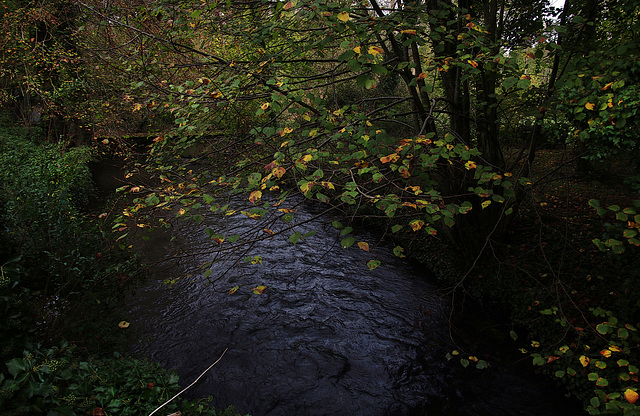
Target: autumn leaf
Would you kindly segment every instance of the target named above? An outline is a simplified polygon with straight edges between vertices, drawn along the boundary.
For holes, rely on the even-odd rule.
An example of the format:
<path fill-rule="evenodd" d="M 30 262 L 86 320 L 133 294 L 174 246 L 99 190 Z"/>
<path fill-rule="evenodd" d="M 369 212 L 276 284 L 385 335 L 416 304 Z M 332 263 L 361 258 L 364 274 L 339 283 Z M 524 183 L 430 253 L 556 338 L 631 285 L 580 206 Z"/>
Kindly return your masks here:
<path fill-rule="evenodd" d="M 380 260 L 371 260 L 367 263 L 367 267 L 372 271 L 377 268 L 381 264 Z"/>
<path fill-rule="evenodd" d="M 251 193 L 248 200 L 254 204 L 259 200 L 260 200 L 262 196 L 262 192 L 258 190 L 256 190 Z"/>
<path fill-rule="evenodd" d="M 585 108 L 588 110 L 593 110 L 595 106 L 595 104 L 593 103 L 588 102 L 585 104 Z"/>
<path fill-rule="evenodd" d="M 128 328 L 130 325 L 130 323 L 126 321 L 120 321 L 118 325 L 119 327 L 125 329 L 123 328 Z"/>
<path fill-rule="evenodd" d="M 350 20 L 350 16 L 348 12 L 339 12 L 337 16 L 338 19 L 343 22 L 348 22 L 346 21 Z"/>
<path fill-rule="evenodd" d="M 274 176 L 279 179 L 286 173 L 286 169 L 283 167 L 275 167 L 277 168 L 273 168 L 271 172 L 273 175 Z"/>
<path fill-rule="evenodd" d="M 624 397 L 630 404 L 634 404 L 638 399 L 639 398 L 639 394 L 635 391 L 629 388 L 627 389 L 626 389 L 624 393 Z"/>
<path fill-rule="evenodd" d="M 398 160 L 399 159 L 399 155 L 395 153 L 380 158 L 381 163 L 385 163 L 394 162 Z"/>
<path fill-rule="evenodd" d="M 418 231 L 423 228 L 423 227 L 425 224 L 425 222 L 421 220 L 414 220 L 409 223 L 409 225 L 413 231 Z"/>
<path fill-rule="evenodd" d="M 254 294 L 259 295 L 260 295 L 268 288 L 265 286 L 262 285 L 255 287 L 252 289 Z"/>
<path fill-rule="evenodd" d="M 368 252 L 370 251 L 369 246 L 370 245 L 366 242 L 358 242 L 357 244 L 360 249 L 365 251 Z"/>

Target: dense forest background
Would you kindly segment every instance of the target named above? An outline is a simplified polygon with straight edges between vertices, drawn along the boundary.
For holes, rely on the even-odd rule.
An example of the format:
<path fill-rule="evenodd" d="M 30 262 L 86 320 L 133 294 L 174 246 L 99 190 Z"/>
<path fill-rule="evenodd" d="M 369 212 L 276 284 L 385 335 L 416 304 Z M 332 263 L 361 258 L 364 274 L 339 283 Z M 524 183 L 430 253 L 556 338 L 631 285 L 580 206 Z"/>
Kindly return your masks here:
<path fill-rule="evenodd" d="M 256 232 L 245 236 L 209 229 L 213 253 L 252 263 L 242 253 L 256 240 L 284 233 L 293 245 L 306 238 L 292 226 L 273 227 L 261 222 L 270 206 L 298 193 L 341 214 L 340 233 L 343 248 L 368 250 L 352 236 L 353 228 L 375 225 L 399 257 L 409 256 L 426 263 L 452 297 L 454 308 L 464 296 L 502 312 L 515 349 L 581 401 L 589 414 L 638 414 L 639 233 L 640 151 L 638 136 L 640 101 L 640 3 L 632 0 L 568 0 L 560 10 L 543 0 L 291 1 L 139 0 L 135 1 L 3 0 L 1 4 L 0 104 L 3 110 L 0 130 L 2 247 L 0 253 L 1 350 L 0 407 L 4 414 L 140 414 L 152 411 L 177 390 L 177 378 L 148 363 L 110 352 L 121 336 L 115 316 L 111 332 L 96 324 L 98 316 L 107 316 L 123 290 L 144 274 L 129 246 L 131 236 L 184 219 L 198 222 L 215 213 L 233 214 L 241 208 L 222 202 L 229 195 L 242 195 L 251 208 L 240 212 L 256 221 Z M 115 157 L 127 163 L 129 181 L 119 189 L 120 198 L 96 212 L 90 162 Z M 202 403 L 171 403 L 184 413 L 219 414 Z M 449 355 L 466 367 L 485 367 L 468 350 Z M 259 296 L 266 288 L 257 281 L 230 290 L 249 290 Z M 371 270 L 382 265 L 375 258 L 365 265 Z M 204 269 L 201 277 L 216 280 Z"/>

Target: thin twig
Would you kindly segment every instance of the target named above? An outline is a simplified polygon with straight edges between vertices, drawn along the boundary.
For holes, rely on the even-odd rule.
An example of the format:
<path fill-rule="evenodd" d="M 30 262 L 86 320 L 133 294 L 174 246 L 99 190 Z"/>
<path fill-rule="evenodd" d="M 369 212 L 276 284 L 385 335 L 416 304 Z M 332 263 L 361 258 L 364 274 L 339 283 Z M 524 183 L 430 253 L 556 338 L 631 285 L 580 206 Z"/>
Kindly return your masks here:
<path fill-rule="evenodd" d="M 224 355 L 228 350 L 228 348 L 226 348 L 218 359 L 212 364 L 203 372 L 188 386 L 182 390 L 170 399 L 157 408 L 147 416 L 151 416 L 166 405 L 175 399 L 180 395 L 190 388 L 200 380 L 204 375 L 206 373 L 221 360 Z"/>

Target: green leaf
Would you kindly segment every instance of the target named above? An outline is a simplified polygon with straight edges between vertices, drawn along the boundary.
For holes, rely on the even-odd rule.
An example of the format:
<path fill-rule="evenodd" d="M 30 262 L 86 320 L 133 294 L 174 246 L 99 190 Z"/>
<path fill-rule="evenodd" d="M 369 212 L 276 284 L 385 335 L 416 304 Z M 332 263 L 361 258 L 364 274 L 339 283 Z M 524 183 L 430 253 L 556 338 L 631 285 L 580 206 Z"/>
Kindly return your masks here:
<path fill-rule="evenodd" d="M 479 369 L 484 369 L 488 368 L 489 365 L 488 364 L 485 360 L 478 360 L 476 364 L 476 368 Z"/>
<path fill-rule="evenodd" d="M 295 245 L 296 244 L 298 243 L 301 237 L 301 233 L 297 231 L 290 236 L 288 240 Z"/>
<path fill-rule="evenodd" d="M 351 227 L 347 227 L 343 229 L 342 229 L 339 235 L 339 236 L 343 236 L 352 232 L 353 230 L 353 228 Z"/>
<path fill-rule="evenodd" d="M 370 260 L 367 264 L 368 269 L 372 271 L 377 268 L 381 264 L 380 260 Z"/>
<path fill-rule="evenodd" d="M 341 245 L 344 249 L 345 248 L 351 247 L 355 242 L 355 238 L 353 236 L 349 236 L 343 239 L 342 238 Z"/>
<path fill-rule="evenodd" d="M 26 365 L 25 360 L 16 358 L 14 358 L 6 363 L 7 366 L 10 374 L 15 378 L 21 371 L 25 371 L 26 369 Z"/>

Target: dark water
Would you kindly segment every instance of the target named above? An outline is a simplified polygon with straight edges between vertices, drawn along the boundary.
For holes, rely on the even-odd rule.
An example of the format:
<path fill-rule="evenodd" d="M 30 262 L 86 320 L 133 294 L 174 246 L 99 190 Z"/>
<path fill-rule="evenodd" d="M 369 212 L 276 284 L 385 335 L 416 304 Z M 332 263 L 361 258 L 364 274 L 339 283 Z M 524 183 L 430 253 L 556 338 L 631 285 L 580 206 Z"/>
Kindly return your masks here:
<path fill-rule="evenodd" d="M 303 224 L 318 215 L 317 207 L 300 204 L 269 208 L 271 223 L 260 224 L 238 213 L 210 218 L 201 223 L 179 222 L 172 229 L 155 231 L 137 245 L 151 265 L 150 280 L 129 299 L 125 312 L 134 351 L 179 372 L 184 387 L 193 381 L 228 348 L 222 360 L 184 395 L 191 397 L 213 396 L 212 404 L 220 409 L 233 404 L 237 410 L 255 415 L 578 415 L 580 409 L 563 398 L 552 386 L 523 375 L 495 357 L 485 356 L 492 366 L 485 370 L 466 369 L 443 357 L 453 349 L 448 334 L 448 301 L 438 295 L 438 289 L 429 282 L 427 271 L 395 257 L 388 247 L 377 246 L 374 234 L 359 233 L 355 240 L 370 243 L 370 253 L 353 246 L 343 250 L 337 230 L 331 226 L 327 215 Z M 293 230 L 220 254 L 218 247 L 204 231 L 208 228 L 241 235 L 241 241 L 251 241 L 265 235 L 263 227 L 277 232 L 293 225 Z M 294 230 L 303 233 L 314 230 L 318 233 L 294 245 L 287 240 Z M 293 222 L 282 221 L 284 207 L 296 209 Z M 236 261 L 245 257 L 262 256 L 261 265 Z M 371 259 L 381 260 L 381 266 L 370 272 L 365 265 Z M 268 288 L 258 296 L 251 289 L 262 284 Z M 215 259 L 214 266 L 198 267 Z M 178 281 L 172 285 L 163 283 L 171 278 Z M 203 275 L 207 269 L 213 270 L 208 279 Z M 240 288 L 231 295 L 228 290 L 236 286 Z M 221 247 L 233 246 L 227 240 Z"/>

